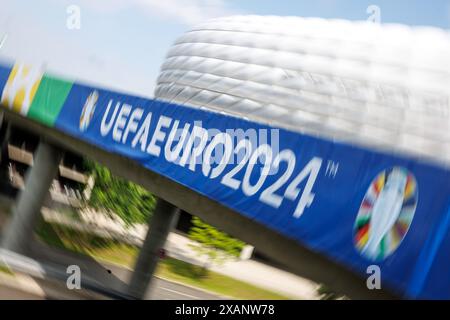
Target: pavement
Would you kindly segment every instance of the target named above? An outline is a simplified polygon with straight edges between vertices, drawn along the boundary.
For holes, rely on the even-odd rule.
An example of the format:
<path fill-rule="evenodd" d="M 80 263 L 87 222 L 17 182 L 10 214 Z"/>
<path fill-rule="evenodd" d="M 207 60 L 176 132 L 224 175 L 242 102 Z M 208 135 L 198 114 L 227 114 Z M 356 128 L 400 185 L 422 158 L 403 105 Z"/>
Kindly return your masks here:
<path fill-rule="evenodd" d="M 4 286 L 0 286 L 0 299 L 3 300 L 41 300 L 45 299 L 44 297 L 30 293 L 26 291 L 9 287 Z"/>
<path fill-rule="evenodd" d="M 34 300 L 49 299 L 109 299 L 105 295 L 88 290 L 88 287 L 83 285 L 84 281 L 91 284 L 100 285 L 108 291 L 125 293 L 132 271 L 122 267 L 98 262 L 92 258 L 49 247 L 36 242 L 33 246 L 32 258 L 42 264 L 44 271 L 42 275 L 32 275 L 17 272 L 12 275 L 0 271 L 0 299 L 30 299 Z M 218 300 L 224 298 L 212 293 L 160 278 L 154 277 L 144 299 L 161 300 Z M 59 279 L 61 274 L 65 275 L 66 266 L 77 264 L 81 270 L 82 286 L 81 290 L 68 290 L 64 279 Z M 57 276 L 54 270 L 60 271 Z"/>
<path fill-rule="evenodd" d="M 183 285 L 162 279 L 158 278 L 154 278 L 152 288 L 147 292 L 146 299 L 155 300 L 220 300 L 224 299 L 224 298 L 207 292 Z"/>
<path fill-rule="evenodd" d="M 66 268 L 70 265 L 78 265 L 81 270 L 81 275 L 87 279 L 91 279 L 100 284 L 104 287 L 112 289 L 117 292 L 125 293 L 132 274 L 132 270 L 119 266 L 99 261 L 91 257 L 86 256 L 51 247 L 39 242 L 34 242 L 31 247 L 30 257 L 49 266 L 57 268 Z M 168 280 L 154 277 L 151 284 L 146 294 L 145 299 L 160 300 L 172 299 L 181 300 L 219 300 L 224 298 L 218 295 Z M 64 290 L 68 291 L 65 287 Z"/>
<path fill-rule="evenodd" d="M 67 299 L 71 300 L 78 299 L 103 299 L 104 297 L 90 293 L 86 290 L 71 290 L 70 292 L 60 284 L 59 286 L 50 283 L 46 281 L 34 279 L 31 277 L 16 274 L 15 276 L 5 276 L 11 279 L 5 282 L 4 276 L 0 275 L 0 300 L 42 300 L 49 299 L 56 300 Z M 216 300 L 221 299 L 214 295 L 162 279 L 155 278 L 152 287 L 147 294 L 146 299 L 153 300 Z M 23 279 L 26 279 L 26 284 L 23 284 Z"/>
<path fill-rule="evenodd" d="M 0 273 L 0 300 L 41 300 L 45 299 L 44 291 L 38 286 L 36 291 L 36 284 L 32 281 L 27 281 L 28 279 L 24 281 L 22 277 L 19 277 L 3 274 Z"/>

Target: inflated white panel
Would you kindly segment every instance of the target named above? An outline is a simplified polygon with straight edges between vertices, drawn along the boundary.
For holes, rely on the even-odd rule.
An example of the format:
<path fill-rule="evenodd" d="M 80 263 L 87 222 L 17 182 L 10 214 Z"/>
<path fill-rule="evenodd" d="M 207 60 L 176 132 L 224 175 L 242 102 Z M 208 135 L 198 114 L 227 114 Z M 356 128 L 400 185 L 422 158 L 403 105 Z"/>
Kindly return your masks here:
<path fill-rule="evenodd" d="M 415 28 L 399 25 L 377 25 L 372 23 L 292 17 L 236 16 L 211 20 L 196 27 L 179 38 L 169 52 L 161 70 L 155 94 L 157 98 L 172 102 L 219 111 L 256 121 L 337 140 L 427 157 L 450 163 L 450 33 L 443 30 L 425 27 Z"/>

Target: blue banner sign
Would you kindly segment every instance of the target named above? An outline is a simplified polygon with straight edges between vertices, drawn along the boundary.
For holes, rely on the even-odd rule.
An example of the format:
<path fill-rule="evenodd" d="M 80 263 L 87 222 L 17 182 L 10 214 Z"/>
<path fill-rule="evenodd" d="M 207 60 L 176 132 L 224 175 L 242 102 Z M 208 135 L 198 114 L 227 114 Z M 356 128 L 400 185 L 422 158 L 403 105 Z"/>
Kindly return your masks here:
<path fill-rule="evenodd" d="M 410 298 L 450 298 L 450 233 L 450 171 L 446 168 L 409 157 L 402 157 L 326 140 L 206 110 L 121 94 L 73 83 L 53 121 L 46 124 L 110 152 L 125 156 L 158 173 L 232 209 L 344 265 L 361 275 L 368 277 L 367 268 L 372 265 L 379 265 L 383 284 Z M 55 113 L 48 102 L 36 107 L 34 101 L 29 110 L 37 108 L 32 117 L 39 120 L 41 116 Z"/>

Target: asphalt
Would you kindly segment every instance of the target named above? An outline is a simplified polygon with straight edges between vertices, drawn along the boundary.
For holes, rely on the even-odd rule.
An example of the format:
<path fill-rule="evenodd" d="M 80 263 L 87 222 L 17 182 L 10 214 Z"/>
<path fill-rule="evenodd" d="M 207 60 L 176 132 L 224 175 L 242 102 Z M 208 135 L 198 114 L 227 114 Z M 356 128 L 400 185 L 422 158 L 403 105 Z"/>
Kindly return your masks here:
<path fill-rule="evenodd" d="M 18 289 L 13 288 L 5 286 L 0 286 L 0 299 L 3 300 L 42 300 L 46 298 L 32 293 L 31 293 Z"/>
<path fill-rule="evenodd" d="M 147 294 L 146 299 L 157 300 L 218 300 L 223 299 L 215 295 L 193 288 L 182 285 L 161 279 L 154 279 L 153 285 L 154 285 L 153 289 L 150 289 Z"/>
<path fill-rule="evenodd" d="M 47 267 L 48 279 L 34 279 L 42 289 L 44 295 L 40 296 L 13 288 L 0 286 L 0 299 L 99 299 L 107 297 L 103 293 L 125 293 L 127 285 L 132 273 L 129 269 L 118 266 L 100 262 L 90 257 L 61 250 L 49 247 L 36 241 L 32 246 L 30 257 L 40 262 Z M 159 278 L 154 277 L 144 299 L 161 300 L 218 300 L 223 298 L 213 294 L 191 287 Z M 61 275 L 65 276 L 65 271 L 69 265 L 77 265 L 81 268 L 82 286 L 82 290 L 69 290 L 65 285 L 64 279 L 61 279 Z M 83 279 L 87 283 L 94 283 L 101 286 L 103 290 L 101 295 L 95 294 L 88 290 L 83 289 Z M 58 276 L 53 276 L 55 270 L 59 270 Z"/>
<path fill-rule="evenodd" d="M 50 299 L 54 300 L 67 299 L 101 299 L 104 297 L 93 295 L 85 290 L 72 290 L 70 291 L 62 286 L 62 284 L 57 285 L 41 280 L 40 281 L 36 281 L 42 289 L 43 295 L 27 291 L 25 289 L 15 288 L 4 285 L 0 286 L 0 300 L 39 300 Z M 192 288 L 161 279 L 155 278 L 152 287 L 148 292 L 146 299 L 151 300 L 218 300 L 217 296 Z"/>

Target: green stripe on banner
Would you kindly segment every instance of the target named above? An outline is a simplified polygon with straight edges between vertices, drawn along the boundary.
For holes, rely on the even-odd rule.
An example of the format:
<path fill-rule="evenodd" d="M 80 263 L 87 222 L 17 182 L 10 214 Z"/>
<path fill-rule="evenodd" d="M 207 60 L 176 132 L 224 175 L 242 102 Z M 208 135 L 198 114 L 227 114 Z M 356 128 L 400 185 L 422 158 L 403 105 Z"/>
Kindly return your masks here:
<path fill-rule="evenodd" d="M 27 117 L 40 121 L 40 122 L 49 126 L 53 126 L 66 99 L 73 85 L 73 82 L 69 82 L 57 79 L 44 75 L 29 110 Z"/>

